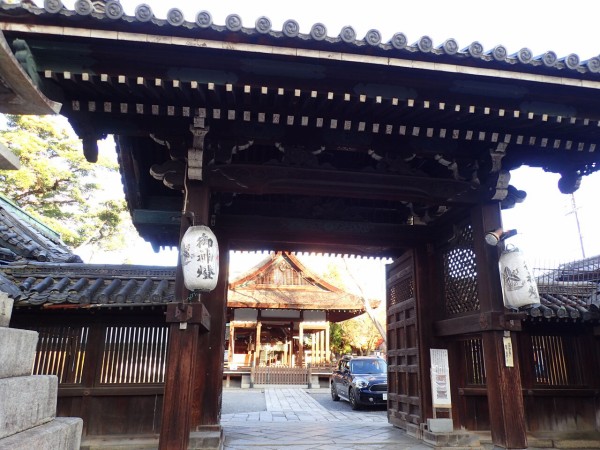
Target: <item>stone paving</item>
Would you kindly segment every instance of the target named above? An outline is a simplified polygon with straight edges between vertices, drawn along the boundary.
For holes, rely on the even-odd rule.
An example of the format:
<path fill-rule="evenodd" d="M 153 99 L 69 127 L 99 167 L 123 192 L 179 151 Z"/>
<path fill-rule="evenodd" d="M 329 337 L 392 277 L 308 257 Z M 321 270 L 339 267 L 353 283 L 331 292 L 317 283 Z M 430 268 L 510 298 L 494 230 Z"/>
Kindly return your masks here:
<path fill-rule="evenodd" d="M 223 415 L 221 421 L 225 436 L 225 449 L 239 449 L 258 448 L 296 450 L 321 449 L 378 449 L 421 450 L 432 448 L 418 440 L 408 436 L 401 430 L 390 425 L 384 415 L 365 411 L 347 412 L 329 411 L 310 396 L 303 388 L 265 388 L 267 411 Z"/>

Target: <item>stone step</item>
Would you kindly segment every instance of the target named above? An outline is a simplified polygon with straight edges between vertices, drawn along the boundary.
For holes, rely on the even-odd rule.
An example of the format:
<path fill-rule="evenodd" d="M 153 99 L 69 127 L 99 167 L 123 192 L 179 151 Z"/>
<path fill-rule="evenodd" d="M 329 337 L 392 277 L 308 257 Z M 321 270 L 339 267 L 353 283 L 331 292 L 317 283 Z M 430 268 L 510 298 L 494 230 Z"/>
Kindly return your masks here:
<path fill-rule="evenodd" d="M 192 449 L 219 450 L 223 448 L 224 440 L 224 434 L 222 429 L 217 430 L 197 432 L 193 432 L 190 434 L 189 449 L 192 450 Z"/>
<path fill-rule="evenodd" d="M 83 423 L 82 419 L 76 418 L 56 418 L 56 419 L 46 423 L 0 440 L 0 450 L 63 450 L 76 450 L 80 449 L 80 445 Z"/>
<path fill-rule="evenodd" d="M 592 431 L 582 431 L 578 432 L 566 433 L 563 434 L 555 432 L 540 432 L 535 436 L 530 434 L 527 436 L 528 450 L 554 450 L 558 449 L 571 450 L 581 449 L 582 450 L 589 450 L 600 449 L 600 436 L 598 432 Z M 480 433 L 480 440 L 485 450 L 493 450 L 499 447 L 493 445 L 491 437 L 488 433 Z"/>
<path fill-rule="evenodd" d="M 138 437 L 134 438 L 125 436 L 111 436 L 109 437 L 97 437 L 85 438 L 81 444 L 81 450 L 154 450 L 158 448 L 159 437 Z M 190 432 L 189 449 L 218 450 L 223 448 L 224 436 L 222 428 L 221 430 L 194 432 Z"/>
<path fill-rule="evenodd" d="M 423 441 L 437 449 L 449 448 L 480 449 L 481 447 L 481 443 L 478 435 L 464 431 L 454 431 L 446 433 L 437 433 L 426 430 L 423 430 L 422 435 Z"/>
<path fill-rule="evenodd" d="M 463 447 L 465 446 L 452 447 L 436 446 L 431 448 L 438 450 L 486 450 L 484 447 L 480 446 L 471 446 Z"/>
<path fill-rule="evenodd" d="M 129 437 L 125 436 L 121 437 L 117 436 L 103 438 L 99 437 L 85 438 L 81 443 L 80 450 L 154 450 L 158 449 L 159 439 L 158 437 Z"/>
<path fill-rule="evenodd" d="M 34 331 L 0 327 L 0 363 L 0 379 L 12 377 L 18 377 L 27 375 L 31 375 L 33 366 L 38 338 L 38 333 Z"/>
<path fill-rule="evenodd" d="M 56 414 L 58 378 L 49 374 L 48 376 L 28 376 L 0 379 L 0 439 L 40 425 L 53 419 Z"/>

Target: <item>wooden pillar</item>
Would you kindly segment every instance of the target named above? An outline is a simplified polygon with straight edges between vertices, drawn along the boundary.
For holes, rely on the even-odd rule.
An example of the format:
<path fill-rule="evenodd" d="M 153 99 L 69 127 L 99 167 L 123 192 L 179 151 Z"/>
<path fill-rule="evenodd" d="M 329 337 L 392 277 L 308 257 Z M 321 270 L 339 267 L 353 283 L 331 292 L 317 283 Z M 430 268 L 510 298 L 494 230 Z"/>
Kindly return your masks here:
<path fill-rule="evenodd" d="M 315 362 L 318 354 L 318 343 L 317 334 L 318 333 L 315 332 L 311 333 L 311 365 L 314 365 Z"/>
<path fill-rule="evenodd" d="M 325 358 L 325 330 L 321 330 L 319 334 L 320 340 L 320 347 L 321 351 L 320 354 L 319 363 L 321 364 L 324 362 Z"/>
<path fill-rule="evenodd" d="M 432 332 L 434 321 L 440 319 L 445 307 L 441 299 L 443 298 L 442 285 L 443 275 L 435 271 L 437 267 L 433 244 L 422 244 L 414 247 L 412 251 L 414 282 L 415 313 L 417 340 L 416 348 L 419 365 L 418 388 L 421 413 L 421 420 L 425 423 L 427 418 L 434 417 L 433 413 L 432 396 L 431 390 L 430 353 L 430 348 L 444 348 L 439 341 L 436 343 Z M 387 332 L 389 346 L 391 333 Z M 440 283 L 432 283 L 432 280 L 440 280 Z M 460 398 L 456 395 L 455 399 Z M 388 347 L 388 356 L 390 348 Z"/>
<path fill-rule="evenodd" d="M 200 324 L 187 323 L 185 327 L 175 322 L 170 325 L 161 428 L 159 443 L 159 450 L 187 450 L 188 446 L 191 423 L 192 397 L 200 331 Z M 205 222 L 208 217 L 209 209 L 209 190 L 198 183 L 189 182 L 187 187 L 186 204 L 182 205 L 184 212 L 194 214 L 197 220 Z M 175 291 L 175 298 L 177 302 L 189 301 L 197 303 L 198 298 L 188 298 L 189 294 L 183 283 L 183 273 L 180 259 L 176 270 Z M 185 215 L 181 219 L 180 238 L 190 225 L 189 217 Z"/>
<path fill-rule="evenodd" d="M 228 353 L 228 358 L 229 366 L 231 367 L 235 353 L 235 325 L 234 321 L 231 321 L 230 324 L 229 338 Z"/>
<path fill-rule="evenodd" d="M 225 236 L 215 233 L 219 246 L 219 276 L 217 285 L 212 292 L 202 294 L 202 302 L 210 315 L 210 331 L 200 334 L 198 353 L 195 363 L 196 375 L 195 379 L 192 416 L 192 429 L 198 431 L 214 428 L 219 425 L 221 412 L 223 379 L 223 362 L 226 321 L 229 255 L 228 242 Z"/>
<path fill-rule="evenodd" d="M 282 363 L 284 365 L 289 365 L 288 360 L 288 339 L 286 338 L 283 348 L 283 352 Z"/>
<path fill-rule="evenodd" d="M 526 449 L 527 445 L 524 406 L 519 364 L 516 349 L 515 331 L 511 333 L 514 367 L 506 366 L 503 340 L 506 332 L 502 330 L 482 331 L 482 336 L 492 440 L 495 446 L 510 449 Z M 474 235 L 474 247 L 477 263 L 477 275 L 481 314 L 496 312 L 504 313 L 504 308 L 498 266 L 498 249 L 485 243 L 485 233 L 501 227 L 500 207 L 498 203 L 492 203 L 473 208 L 471 217 Z"/>
<path fill-rule="evenodd" d="M 325 359 L 326 363 L 330 363 L 331 362 L 330 349 L 330 323 L 326 321 L 325 338 Z"/>
<path fill-rule="evenodd" d="M 261 332 L 262 324 L 259 320 L 257 323 L 256 331 L 256 335 L 255 352 L 253 358 L 254 366 L 260 365 L 260 361 L 261 341 Z"/>
<path fill-rule="evenodd" d="M 312 365 L 313 365 L 319 362 L 318 361 L 320 353 L 320 347 L 319 332 L 317 331 L 312 334 L 312 339 L 314 347 L 314 352 L 312 352 L 312 356 L 311 359 Z"/>
<path fill-rule="evenodd" d="M 303 322 L 299 322 L 299 340 L 297 364 L 299 367 L 303 367 L 304 358 L 303 331 Z"/>
<path fill-rule="evenodd" d="M 290 331 L 289 354 L 288 356 L 289 360 L 288 365 L 293 368 L 294 364 L 294 322 L 290 322 Z"/>
<path fill-rule="evenodd" d="M 103 350 L 105 345 L 105 337 L 108 324 L 104 321 L 97 318 L 92 320 L 89 330 L 88 340 L 85 357 L 85 363 L 83 366 L 82 378 L 81 382 L 84 389 L 92 389 L 99 384 L 99 380 L 103 362 Z M 88 424 L 90 421 L 90 415 L 93 410 L 91 406 L 93 398 L 89 395 L 84 395 L 81 399 L 78 417 L 83 418 L 83 435 L 87 435 Z"/>

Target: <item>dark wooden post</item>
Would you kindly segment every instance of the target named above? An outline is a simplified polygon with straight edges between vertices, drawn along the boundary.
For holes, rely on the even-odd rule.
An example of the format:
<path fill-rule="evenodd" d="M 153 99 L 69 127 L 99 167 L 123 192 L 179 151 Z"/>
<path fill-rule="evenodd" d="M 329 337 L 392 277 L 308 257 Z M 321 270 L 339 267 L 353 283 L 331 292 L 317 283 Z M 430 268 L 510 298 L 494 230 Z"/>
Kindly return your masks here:
<path fill-rule="evenodd" d="M 188 450 L 191 423 L 192 397 L 197 357 L 201 325 L 197 323 L 186 323 L 186 327 L 182 328 L 178 322 L 173 322 L 170 326 L 161 429 L 159 444 L 159 450 Z M 201 224 L 207 223 L 209 214 L 209 206 L 210 194 L 208 188 L 204 187 L 199 183 L 189 182 L 186 199 L 188 203 L 184 207 L 184 212 L 194 214 L 196 223 Z M 188 300 L 189 292 L 184 286 L 181 260 L 177 264 L 175 293 L 176 301 L 181 302 Z M 182 219 L 180 233 L 181 238 L 190 225 L 189 217 L 184 215 Z M 189 300 L 198 301 L 194 298 Z"/>
<path fill-rule="evenodd" d="M 527 443 L 524 408 L 519 362 L 516 351 L 513 350 L 514 367 L 506 367 L 503 339 L 506 331 L 500 330 L 481 331 L 486 372 L 488 400 L 492 440 L 495 446 L 511 449 L 527 449 Z M 474 235 L 474 248 L 476 256 L 478 284 L 481 314 L 482 319 L 488 313 L 496 312 L 502 314 L 504 310 L 498 266 L 498 249 L 485 243 L 485 233 L 502 227 L 499 203 L 492 203 L 473 208 L 471 217 Z M 515 350 L 517 340 L 512 336 L 512 345 Z"/>
<path fill-rule="evenodd" d="M 202 295 L 202 302 L 211 316 L 211 326 L 209 331 L 200 335 L 198 355 L 196 361 L 196 382 L 194 388 L 194 393 L 192 415 L 192 429 L 199 431 L 220 429 L 220 420 L 222 400 L 223 376 L 224 359 L 228 281 L 229 253 L 227 239 L 216 233 L 219 246 L 219 277 L 217 286 L 213 291 Z"/>
<path fill-rule="evenodd" d="M 99 385 L 100 375 L 102 367 L 102 360 L 105 343 L 106 323 L 96 317 L 91 321 L 87 347 L 86 348 L 85 359 L 82 376 L 82 384 L 84 388 L 84 394 L 81 400 L 79 417 L 83 418 L 83 426 L 82 435 L 86 437 L 90 418 L 92 400 L 92 396 L 89 395 L 89 391 L 93 388 Z"/>
<path fill-rule="evenodd" d="M 299 367 L 303 367 L 304 361 L 304 343 L 303 345 L 304 337 L 304 325 L 303 318 L 302 318 L 299 324 L 299 339 L 298 346 L 299 346 L 297 362 L 296 365 Z"/>
<path fill-rule="evenodd" d="M 433 346 L 434 339 L 432 333 L 434 320 L 439 319 L 440 305 L 435 303 L 434 291 L 438 285 L 430 282 L 436 275 L 433 271 L 435 266 L 434 261 L 433 245 L 418 245 L 413 248 L 414 262 L 415 290 L 417 333 L 417 343 L 419 367 L 418 388 L 421 405 L 420 419 L 425 422 L 427 418 L 433 417 L 430 370 L 431 365 L 430 358 L 430 350 Z"/>

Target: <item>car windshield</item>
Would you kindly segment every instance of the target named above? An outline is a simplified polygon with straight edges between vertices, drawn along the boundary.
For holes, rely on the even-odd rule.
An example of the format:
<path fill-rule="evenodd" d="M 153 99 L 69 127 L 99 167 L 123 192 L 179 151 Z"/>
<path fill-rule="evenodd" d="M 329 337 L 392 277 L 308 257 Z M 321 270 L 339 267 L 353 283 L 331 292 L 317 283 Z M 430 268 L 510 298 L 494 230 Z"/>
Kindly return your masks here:
<path fill-rule="evenodd" d="M 387 363 L 382 359 L 369 359 L 365 360 L 357 360 L 351 361 L 351 373 L 368 374 L 381 374 L 387 372 Z"/>

